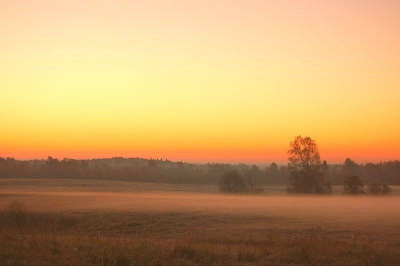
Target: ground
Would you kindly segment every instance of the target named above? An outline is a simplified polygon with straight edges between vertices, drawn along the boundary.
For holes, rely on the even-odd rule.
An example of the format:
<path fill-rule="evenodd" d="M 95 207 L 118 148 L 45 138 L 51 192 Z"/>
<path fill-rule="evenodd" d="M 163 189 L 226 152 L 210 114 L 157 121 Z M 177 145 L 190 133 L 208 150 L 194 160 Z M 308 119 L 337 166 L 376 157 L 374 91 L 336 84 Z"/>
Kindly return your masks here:
<path fill-rule="evenodd" d="M 400 265 L 400 189 L 396 187 L 392 196 L 358 196 L 354 197 L 341 195 L 340 188 L 335 188 L 335 194 L 330 196 L 287 196 L 283 187 L 267 188 L 264 196 L 221 195 L 215 186 L 153 184 L 105 181 L 51 180 L 17 180 L 5 179 L 0 182 L 0 265 L 14 264 L 39 265 L 53 264 L 62 265 L 161 265 L 165 264 L 182 265 L 229 265 L 252 264 L 275 265 L 300 264 L 333 265 Z"/>

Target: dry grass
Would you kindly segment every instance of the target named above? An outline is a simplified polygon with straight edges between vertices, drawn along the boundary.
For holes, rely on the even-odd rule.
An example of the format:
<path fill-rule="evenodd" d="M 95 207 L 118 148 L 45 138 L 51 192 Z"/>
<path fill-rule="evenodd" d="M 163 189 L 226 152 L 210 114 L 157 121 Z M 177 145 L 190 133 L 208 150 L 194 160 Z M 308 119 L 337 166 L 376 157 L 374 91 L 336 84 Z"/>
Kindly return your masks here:
<path fill-rule="evenodd" d="M 397 196 L 381 197 L 351 197 L 341 196 L 319 197 L 300 197 L 280 195 L 266 196 L 233 196 L 219 195 L 200 187 L 197 191 L 189 185 L 187 192 L 182 184 L 178 190 L 153 187 L 135 189 L 118 182 L 99 184 L 94 181 L 87 181 L 84 187 L 67 180 L 65 186 L 58 179 L 52 187 L 50 180 L 33 182 L 8 183 L 0 188 L 0 264 L 5 265 L 161 265 L 165 264 L 182 265 L 237 265 L 244 264 L 283 265 L 287 264 L 342 265 L 400 265 L 400 200 Z"/>

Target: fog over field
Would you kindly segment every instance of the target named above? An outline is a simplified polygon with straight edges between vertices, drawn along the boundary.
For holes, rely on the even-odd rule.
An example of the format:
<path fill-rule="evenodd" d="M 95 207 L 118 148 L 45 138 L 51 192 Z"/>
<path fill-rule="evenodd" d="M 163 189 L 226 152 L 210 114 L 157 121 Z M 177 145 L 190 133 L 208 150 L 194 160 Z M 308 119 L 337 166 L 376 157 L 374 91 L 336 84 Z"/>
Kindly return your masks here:
<path fill-rule="evenodd" d="M 22 192 L 18 190 L 7 192 L 2 192 L 2 204 L 15 199 L 24 202 L 30 210 L 41 212 L 82 212 L 86 211 L 125 212 L 189 213 L 255 216 L 263 216 L 277 219 L 284 218 L 288 221 L 297 222 L 299 227 L 310 226 L 321 226 L 330 229 L 343 228 L 343 226 L 349 230 L 370 229 L 374 231 L 385 231 L 390 232 L 400 226 L 400 198 L 396 197 L 377 198 L 373 196 L 359 197 L 291 196 L 241 196 L 203 195 L 186 193 L 168 192 L 63 192 L 56 191 L 40 192 Z"/>
<path fill-rule="evenodd" d="M 73 260 L 80 259 L 81 263 L 98 264 L 105 259 L 113 264 L 124 261 L 135 264 L 179 263 L 190 264 L 231 264 L 254 263 L 258 264 L 325 263 L 355 265 L 385 261 L 388 266 L 399 262 L 398 250 L 400 241 L 400 198 L 397 193 L 387 197 L 371 196 L 344 196 L 339 194 L 332 196 L 287 196 L 283 188 L 270 195 L 226 195 L 217 193 L 206 186 L 195 191 L 190 185 L 170 185 L 140 184 L 110 181 L 101 182 L 89 181 L 51 180 L 0 180 L 0 208 L 6 210 L 11 202 L 22 202 L 26 211 L 26 223 L 18 225 L 18 219 L 8 225 L 9 217 L 3 212 L 0 220 L 2 239 L 0 245 L 5 251 L 1 258 L 24 264 L 22 260 L 13 258 L 11 249 L 21 244 L 20 239 L 12 237 L 17 233 L 25 235 L 25 242 L 38 241 L 42 246 L 50 249 L 56 244 L 57 255 L 47 254 L 45 250 L 34 248 L 24 249 L 27 255 L 22 257 L 35 264 L 43 260 L 50 261 L 56 258 L 60 264 L 68 264 L 67 256 L 72 256 Z M 86 253 L 88 249 L 97 248 L 92 255 Z M 79 249 L 79 255 L 70 254 L 71 250 Z"/>

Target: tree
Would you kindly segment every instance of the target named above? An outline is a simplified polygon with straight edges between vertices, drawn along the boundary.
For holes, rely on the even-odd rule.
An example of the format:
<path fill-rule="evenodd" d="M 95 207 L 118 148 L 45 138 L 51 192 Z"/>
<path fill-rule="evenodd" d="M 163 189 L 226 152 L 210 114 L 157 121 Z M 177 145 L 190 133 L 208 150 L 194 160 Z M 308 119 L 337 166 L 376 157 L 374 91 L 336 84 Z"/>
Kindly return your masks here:
<path fill-rule="evenodd" d="M 247 190 L 252 194 L 258 194 L 262 193 L 264 189 L 263 187 L 263 183 L 261 177 L 259 168 L 255 165 L 252 165 L 251 168 L 250 172 L 248 172 L 246 179 Z"/>
<path fill-rule="evenodd" d="M 266 168 L 266 172 L 269 177 L 273 179 L 275 179 L 278 175 L 279 174 L 278 171 L 278 165 L 275 163 L 271 163 L 269 167 Z"/>
<path fill-rule="evenodd" d="M 329 178 L 330 174 L 329 167 L 326 161 L 324 160 L 321 167 L 321 171 L 325 179 L 328 178 Z"/>
<path fill-rule="evenodd" d="M 358 176 L 352 175 L 350 176 L 346 176 L 344 179 L 344 193 L 349 194 L 363 194 L 364 192 L 363 188 L 364 186 L 361 180 Z"/>
<path fill-rule="evenodd" d="M 298 136 L 290 143 L 290 147 L 288 151 L 289 157 L 290 181 L 290 185 L 288 188 L 288 193 L 324 193 L 331 192 L 330 185 L 324 183 L 324 179 L 320 170 L 321 166 L 320 156 L 316 142 L 309 137 L 304 137 Z"/>
<path fill-rule="evenodd" d="M 273 173 L 274 174 L 278 172 L 278 166 L 277 164 L 273 162 L 273 163 L 270 164 L 269 169 L 270 173 Z"/>
<path fill-rule="evenodd" d="M 350 158 L 346 158 L 346 159 L 343 165 L 343 173 L 344 177 L 349 176 L 359 175 L 360 173 L 360 169 L 358 164 Z"/>
<path fill-rule="evenodd" d="M 242 193 L 247 191 L 247 187 L 244 179 L 241 175 L 237 170 L 231 170 L 225 173 L 224 173 L 220 180 L 219 185 L 220 191 L 230 193 Z"/>

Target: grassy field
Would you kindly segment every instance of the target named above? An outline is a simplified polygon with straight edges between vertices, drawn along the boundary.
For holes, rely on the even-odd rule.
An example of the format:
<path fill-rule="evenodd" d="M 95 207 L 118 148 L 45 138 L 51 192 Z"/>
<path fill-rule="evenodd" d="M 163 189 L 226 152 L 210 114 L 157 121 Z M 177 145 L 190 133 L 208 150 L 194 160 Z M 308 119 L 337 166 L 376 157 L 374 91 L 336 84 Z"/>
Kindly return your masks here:
<path fill-rule="evenodd" d="M 287 196 L 281 187 L 267 188 L 265 195 L 258 196 L 232 195 L 220 195 L 215 186 L 176 185 L 133 183 L 104 181 L 44 180 L 0 180 L 0 265 L 77 265 L 161 265 L 165 264 L 184 265 L 222 265 L 258 264 L 269 265 L 304 264 L 325 265 L 400 265 L 400 205 L 399 188 L 394 188 L 394 195 L 381 197 L 365 196 L 352 197 L 340 195 L 340 188 L 335 188 L 336 193 L 332 196 Z"/>

